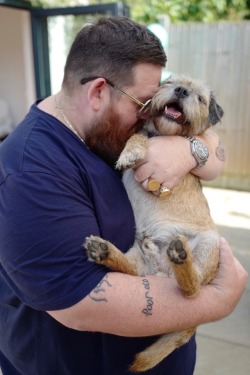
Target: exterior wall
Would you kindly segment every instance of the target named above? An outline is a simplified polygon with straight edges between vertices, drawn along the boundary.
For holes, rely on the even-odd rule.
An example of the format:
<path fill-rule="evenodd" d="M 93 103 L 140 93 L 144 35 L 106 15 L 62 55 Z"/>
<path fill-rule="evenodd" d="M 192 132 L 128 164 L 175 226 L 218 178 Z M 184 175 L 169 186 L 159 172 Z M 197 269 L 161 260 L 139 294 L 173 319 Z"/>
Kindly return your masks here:
<path fill-rule="evenodd" d="M 1 99 L 8 103 L 11 118 L 14 126 L 15 126 L 20 122 L 35 99 L 34 75 L 33 62 L 33 57 L 31 35 L 30 15 L 28 11 L 23 10 L 19 10 L 1 6 L 0 9 L 0 99 Z"/>

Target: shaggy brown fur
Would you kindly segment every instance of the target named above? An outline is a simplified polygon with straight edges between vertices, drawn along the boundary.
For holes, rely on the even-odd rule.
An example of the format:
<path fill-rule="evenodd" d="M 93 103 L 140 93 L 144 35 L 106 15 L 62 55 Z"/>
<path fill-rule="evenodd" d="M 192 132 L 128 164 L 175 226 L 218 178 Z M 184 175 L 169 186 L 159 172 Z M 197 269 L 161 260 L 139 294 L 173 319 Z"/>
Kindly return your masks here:
<path fill-rule="evenodd" d="M 123 180 L 133 207 L 136 223 L 136 238 L 133 246 L 125 255 L 112 244 L 98 237 L 92 236 L 86 239 L 85 246 L 90 261 L 105 265 L 114 270 L 132 275 L 165 274 L 169 275 L 173 273 L 184 295 L 188 297 L 195 297 L 199 292 L 201 285 L 208 283 L 212 280 L 217 270 L 219 257 L 218 246 L 218 234 L 214 223 L 211 218 L 207 202 L 202 192 L 201 184 L 198 178 L 191 174 L 187 175 L 180 184 L 174 187 L 168 197 L 161 198 L 143 190 L 133 177 L 133 170 L 129 169 L 124 172 Z M 202 133 L 209 127 L 218 122 L 223 115 L 223 111 L 215 101 L 214 96 L 202 82 L 185 77 L 172 76 L 162 84 L 152 101 L 152 117 L 146 128 L 147 135 L 167 135 L 194 136 Z M 155 366 L 175 349 L 189 341 L 196 328 L 164 335 L 148 348 L 137 355 L 130 369 L 135 372 L 145 371 Z M 117 163 L 117 168 L 126 169 L 145 156 L 147 145 L 147 136 L 143 134 L 136 134 L 130 138 Z"/>

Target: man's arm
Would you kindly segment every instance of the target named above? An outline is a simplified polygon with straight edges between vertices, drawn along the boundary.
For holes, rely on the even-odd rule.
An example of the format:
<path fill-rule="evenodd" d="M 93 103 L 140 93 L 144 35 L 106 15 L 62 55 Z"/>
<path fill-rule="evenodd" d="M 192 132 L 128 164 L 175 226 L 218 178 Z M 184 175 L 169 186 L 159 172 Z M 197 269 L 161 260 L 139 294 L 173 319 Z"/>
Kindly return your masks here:
<path fill-rule="evenodd" d="M 198 297 L 190 299 L 183 296 L 178 288 L 175 280 L 164 276 L 149 276 L 141 277 L 115 273 L 108 273 L 90 294 L 73 306 L 62 310 L 48 312 L 51 316 L 64 325 L 70 328 L 82 331 L 94 331 L 132 337 L 147 336 L 165 333 L 192 327 L 205 323 L 223 318 L 233 311 L 245 288 L 247 277 L 247 273 L 233 256 L 231 249 L 224 239 L 221 243 L 220 267 L 217 275 L 211 284 L 202 287 Z"/>
<path fill-rule="evenodd" d="M 225 150 L 224 146 L 222 142 L 216 133 L 209 128 L 202 136 L 195 137 L 199 139 L 205 143 L 209 151 L 209 155 L 207 163 L 203 167 L 192 169 L 192 173 L 204 180 L 212 180 L 219 176 L 223 168 L 225 160 Z"/>
<path fill-rule="evenodd" d="M 142 184 L 145 189 L 147 188 L 147 182 L 149 178 L 157 180 L 166 187 L 171 188 L 177 184 L 190 172 L 204 180 L 212 180 L 219 176 L 223 168 L 225 160 L 225 152 L 224 147 L 217 134 L 209 128 L 202 136 L 195 137 L 198 138 L 205 143 L 209 151 L 209 155 L 207 163 L 202 168 L 197 168 L 197 162 L 191 152 L 190 141 L 180 136 L 165 136 L 153 137 L 149 139 L 147 153 L 146 157 L 135 165 L 135 179 Z"/>

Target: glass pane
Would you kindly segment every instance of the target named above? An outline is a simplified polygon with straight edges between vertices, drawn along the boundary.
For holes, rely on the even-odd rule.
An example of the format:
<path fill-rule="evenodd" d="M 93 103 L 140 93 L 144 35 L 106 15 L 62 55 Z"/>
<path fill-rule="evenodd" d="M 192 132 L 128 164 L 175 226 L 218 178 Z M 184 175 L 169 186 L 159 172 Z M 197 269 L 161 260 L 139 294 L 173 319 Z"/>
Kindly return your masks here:
<path fill-rule="evenodd" d="M 91 23 L 102 16 L 99 13 L 94 15 L 77 15 L 55 16 L 48 16 L 48 26 L 49 48 L 50 71 L 51 87 L 51 94 L 54 94 L 60 90 L 63 77 L 64 66 L 68 52 L 76 34 L 86 23 Z"/>

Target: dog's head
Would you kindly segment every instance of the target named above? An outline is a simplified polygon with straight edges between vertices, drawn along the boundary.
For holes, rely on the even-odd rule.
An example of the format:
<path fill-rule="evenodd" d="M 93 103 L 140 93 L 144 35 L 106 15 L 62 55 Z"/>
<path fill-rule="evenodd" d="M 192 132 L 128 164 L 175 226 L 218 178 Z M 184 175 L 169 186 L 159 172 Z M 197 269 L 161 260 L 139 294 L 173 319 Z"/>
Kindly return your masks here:
<path fill-rule="evenodd" d="M 206 87 L 202 81 L 192 79 L 186 76 L 173 75 L 163 82 L 155 96 L 153 97 L 151 107 L 151 119 L 156 130 L 163 135 L 174 135 L 191 136 L 201 134 L 209 127 L 220 121 L 224 113 L 221 107 L 216 102 L 213 94 L 207 86 Z"/>

